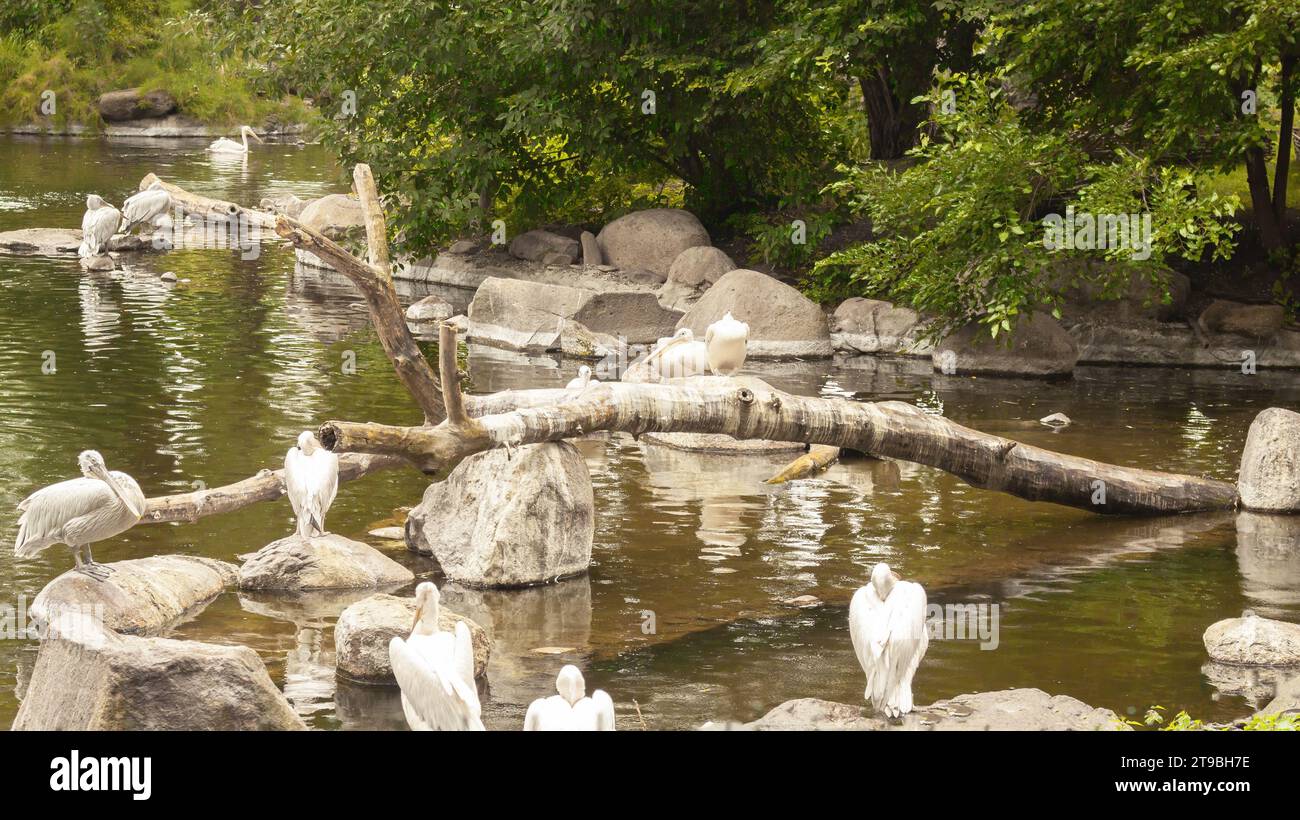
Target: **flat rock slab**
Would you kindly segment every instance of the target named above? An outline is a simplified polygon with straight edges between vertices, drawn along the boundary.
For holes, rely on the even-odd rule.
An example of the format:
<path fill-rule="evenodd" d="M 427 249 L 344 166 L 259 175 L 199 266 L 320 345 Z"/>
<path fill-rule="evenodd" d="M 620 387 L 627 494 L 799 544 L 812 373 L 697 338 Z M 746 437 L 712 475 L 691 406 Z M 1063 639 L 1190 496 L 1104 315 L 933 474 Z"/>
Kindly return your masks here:
<path fill-rule="evenodd" d="M 1203 642 L 1211 659 L 1222 663 L 1257 666 L 1300 666 L 1300 625 L 1250 615 L 1246 617 L 1227 619 L 1212 624 L 1203 634 Z"/>
<path fill-rule="evenodd" d="M 351 605 L 339 615 L 334 634 L 338 674 L 350 680 L 370 684 L 395 684 L 389 653 L 389 644 L 393 637 L 407 637 L 411 633 L 416 611 L 415 599 L 377 593 Z M 465 622 L 470 630 L 474 652 L 474 673 L 477 678 L 485 673 L 492 643 L 487 631 L 477 623 L 442 606 L 439 613 L 439 629 L 452 632 L 457 621 Z"/>
<path fill-rule="evenodd" d="M 410 570 L 368 545 L 331 533 L 304 541 L 295 534 L 267 545 L 247 559 L 238 572 L 239 588 L 243 590 L 291 590 L 354 589 L 409 582 L 415 578 Z"/>
<path fill-rule="evenodd" d="M 273 682 L 256 652 L 248 647 L 121 635 L 102 629 L 91 616 L 58 615 L 46 640 L 42 642 L 30 683 L 12 728 L 16 730 L 64 731 L 149 730 L 306 730 L 306 726 Z"/>
<path fill-rule="evenodd" d="M 0 250 L 13 254 L 46 256 L 75 255 L 82 240 L 82 232 L 78 229 L 48 228 L 33 228 L 0 232 Z"/>
<path fill-rule="evenodd" d="M 869 715 L 865 707 L 811 698 L 792 700 L 778 706 L 758 720 L 745 724 L 743 728 L 757 730 L 793 730 L 922 731 L 1129 730 L 1113 711 L 1092 707 L 1068 696 L 1054 696 L 1037 689 L 1025 688 L 1000 691 L 959 695 L 918 709 L 899 722 Z"/>
<path fill-rule="evenodd" d="M 195 556 L 163 555 L 108 564 L 114 570 L 105 580 L 99 581 L 75 570 L 66 572 L 47 584 L 32 603 L 29 614 L 43 627 L 59 612 L 74 610 L 101 615 L 105 628 L 126 634 L 154 634 L 168 627 L 200 608 L 234 582 L 239 572 L 234 564 Z"/>

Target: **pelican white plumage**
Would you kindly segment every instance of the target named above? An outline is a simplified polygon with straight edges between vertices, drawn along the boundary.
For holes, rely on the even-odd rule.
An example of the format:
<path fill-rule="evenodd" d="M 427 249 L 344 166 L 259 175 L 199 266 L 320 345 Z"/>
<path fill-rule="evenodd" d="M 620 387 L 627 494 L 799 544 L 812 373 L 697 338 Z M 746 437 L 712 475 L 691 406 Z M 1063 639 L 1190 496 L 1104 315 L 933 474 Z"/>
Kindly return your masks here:
<path fill-rule="evenodd" d="M 600 381 L 592 378 L 592 369 L 586 365 L 582 365 L 579 369 L 577 377 L 569 381 L 566 386 L 565 390 L 584 390 L 591 384 L 599 384 Z"/>
<path fill-rule="evenodd" d="M 126 473 L 107 470 L 102 456 L 96 451 L 88 450 L 81 453 L 78 460 L 83 477 L 65 481 L 40 489 L 18 504 L 21 514 L 14 552 L 18 558 L 30 558 L 52 545 L 65 544 L 72 549 L 77 570 L 101 580 L 112 570 L 93 561 L 90 544 L 115 536 L 133 527 L 143 516 L 146 500 L 138 483 Z"/>
<path fill-rule="evenodd" d="M 123 232 L 128 233 L 137 226 L 142 225 L 156 228 L 168 214 L 172 207 L 172 197 L 165 189 L 160 181 L 155 180 L 144 190 L 126 199 L 122 208 L 122 215 L 124 222 Z"/>
<path fill-rule="evenodd" d="M 78 249 L 78 256 L 84 258 L 94 257 L 106 252 L 108 242 L 116 232 L 121 221 L 121 213 L 99 196 L 94 194 L 87 196 L 86 205 L 87 209 L 82 221 L 82 241 Z"/>
<path fill-rule="evenodd" d="M 284 478 L 286 490 L 297 520 L 297 532 L 304 541 L 316 535 L 325 535 L 325 516 L 335 497 L 338 485 L 338 459 L 335 454 L 324 449 L 311 431 L 304 431 L 298 437 L 296 446 L 286 452 Z"/>
<path fill-rule="evenodd" d="M 734 374 L 744 363 L 747 353 L 747 339 L 749 328 L 747 324 L 735 319 L 728 311 L 723 318 L 707 326 L 705 340 L 709 369 L 716 375 L 728 376 Z"/>
<path fill-rule="evenodd" d="M 878 563 L 873 569 L 869 584 L 856 591 L 851 601 L 849 616 L 850 635 L 856 655 L 867 677 L 864 697 L 877 710 L 892 718 L 900 717 L 913 709 L 911 685 L 913 677 L 928 646 L 926 619 L 927 599 L 921 584 L 901 580 L 885 563 Z"/>
<path fill-rule="evenodd" d="M 389 648 L 391 665 L 402 692 L 401 699 L 408 725 L 414 731 L 482 731 L 481 710 L 473 675 L 474 666 L 472 641 L 468 626 L 462 621 L 457 621 L 454 633 L 439 630 L 440 593 L 432 583 L 424 582 L 417 587 L 415 620 L 409 639 L 392 638 Z"/>
<path fill-rule="evenodd" d="M 612 699 L 602 690 L 597 690 L 589 697 L 585 697 L 585 681 L 579 669 L 572 665 L 566 665 L 560 670 L 556 680 L 557 695 L 537 699 L 530 705 L 525 718 L 524 731 L 615 731 L 615 715 Z"/>
<path fill-rule="evenodd" d="M 250 126 L 244 125 L 240 127 L 241 142 L 237 142 L 227 138 L 220 138 L 209 145 L 207 151 L 211 153 L 248 155 L 248 137 L 251 136 L 260 143 L 263 141 Z"/>
<path fill-rule="evenodd" d="M 708 352 L 706 344 L 695 340 L 693 332 L 688 328 L 680 328 L 668 339 L 657 347 L 644 361 L 645 367 L 649 369 L 651 378 L 660 381 L 671 378 L 682 378 L 708 372 Z"/>

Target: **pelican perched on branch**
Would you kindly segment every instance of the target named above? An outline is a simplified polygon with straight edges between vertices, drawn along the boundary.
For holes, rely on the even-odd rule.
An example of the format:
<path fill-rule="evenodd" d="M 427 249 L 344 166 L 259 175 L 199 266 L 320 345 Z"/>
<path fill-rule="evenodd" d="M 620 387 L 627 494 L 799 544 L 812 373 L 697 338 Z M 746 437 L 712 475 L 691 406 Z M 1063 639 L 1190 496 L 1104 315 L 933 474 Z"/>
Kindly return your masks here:
<path fill-rule="evenodd" d="M 924 590 L 919 583 L 903 581 L 884 563 L 878 563 L 872 571 L 870 583 L 856 591 L 851 601 L 849 616 L 850 636 L 857 657 L 868 679 L 864 697 L 877 710 L 892 718 L 900 717 L 913 709 L 911 685 L 913 677 L 928 646 L 926 618 L 927 600 Z"/>
<path fill-rule="evenodd" d="M 597 690 L 589 697 L 585 697 L 585 681 L 579 669 L 572 665 L 566 665 L 560 671 L 556 680 L 557 695 L 534 700 L 526 713 L 524 731 L 615 731 L 615 715 L 612 699 L 602 690 Z"/>
<path fill-rule="evenodd" d="M 285 457 L 284 480 L 286 491 L 297 520 L 297 532 L 303 540 L 325 533 L 325 516 L 337 493 L 339 468 L 337 455 L 325 449 L 310 431 L 304 431 L 298 437 L 296 446 L 288 450 Z"/>
<path fill-rule="evenodd" d="M 734 319 L 731 313 L 727 312 L 723 318 L 709 325 L 706 331 L 705 341 L 709 369 L 716 375 L 728 376 L 734 374 L 744 363 L 747 353 L 747 339 L 749 328 L 747 324 Z"/>
<path fill-rule="evenodd" d="M 146 500 L 138 483 L 126 473 L 107 470 L 102 456 L 97 451 L 87 450 L 79 455 L 79 465 L 84 477 L 65 481 L 40 489 L 18 504 L 21 514 L 14 552 L 18 558 L 31 558 L 53 544 L 65 544 L 73 550 L 77 570 L 101 581 L 112 569 L 93 561 L 90 544 L 118 535 L 134 526 L 143 516 Z"/>
<path fill-rule="evenodd" d="M 250 126 L 244 125 L 240 127 L 241 143 L 227 138 L 220 138 L 209 145 L 207 151 L 211 153 L 228 154 L 237 154 L 248 155 L 248 137 L 251 136 L 260 143 L 263 141 Z"/>
<path fill-rule="evenodd" d="M 391 665 L 402 692 L 401 699 L 408 725 L 415 731 L 482 731 L 481 710 L 473 675 L 474 665 L 472 641 L 468 626 L 462 621 L 457 621 L 454 634 L 439 630 L 440 593 L 432 583 L 423 582 L 416 589 L 416 615 L 410 636 L 406 641 L 394 636 L 389 645 Z"/>
<path fill-rule="evenodd" d="M 100 196 L 91 194 L 87 197 L 86 204 L 87 209 L 82 221 L 82 241 L 78 249 L 78 256 L 84 258 L 97 256 L 106 252 L 108 242 L 117 231 L 121 218 L 121 213 L 115 208 L 104 201 Z"/>
<path fill-rule="evenodd" d="M 565 390 L 584 390 L 591 384 L 597 384 L 600 382 L 592 378 L 592 370 L 590 366 L 582 365 L 579 369 L 577 377 L 569 381 L 566 386 Z"/>
<path fill-rule="evenodd" d="M 168 214 L 172 206 L 172 197 L 165 189 L 161 181 L 155 180 L 144 190 L 126 199 L 121 210 L 124 223 L 123 232 L 128 233 L 137 226 L 142 225 L 156 227 Z"/>
<path fill-rule="evenodd" d="M 650 370 L 650 377 L 659 381 L 672 378 L 682 378 L 708 372 L 708 351 L 704 342 L 695 341 L 693 332 L 688 328 L 680 328 L 667 340 L 661 344 L 645 359 L 643 364 Z"/>

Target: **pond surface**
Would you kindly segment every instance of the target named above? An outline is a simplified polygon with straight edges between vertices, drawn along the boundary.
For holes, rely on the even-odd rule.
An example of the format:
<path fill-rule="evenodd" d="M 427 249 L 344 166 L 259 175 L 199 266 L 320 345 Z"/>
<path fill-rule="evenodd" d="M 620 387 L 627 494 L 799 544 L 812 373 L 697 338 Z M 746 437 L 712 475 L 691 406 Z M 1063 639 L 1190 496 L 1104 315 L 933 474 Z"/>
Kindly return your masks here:
<path fill-rule="evenodd" d="M 496 639 L 482 699 L 489 728 L 518 728 L 530 700 L 551 693 L 558 666 L 571 661 L 615 698 L 622 728 L 686 728 L 710 719 L 753 720 L 784 700 L 807 695 L 860 703 L 864 681 L 848 641 L 847 601 L 879 559 L 926 586 L 932 603 L 998 605 L 997 648 L 983 651 L 978 640 L 934 640 L 915 680 L 917 703 L 973 691 L 1032 686 L 1137 716 L 1154 703 L 1216 721 L 1248 714 L 1268 697 L 1268 685 L 1207 664 L 1200 636 L 1209 624 L 1249 608 L 1272 617 L 1300 621 L 1300 526 L 1263 535 L 1232 514 L 1118 520 L 974 489 L 937 470 L 894 462 L 848 461 L 813 479 L 776 487 L 762 484 L 787 458 L 699 456 L 619 436 L 578 441 L 590 467 L 598 510 L 593 563 L 589 576 L 522 592 L 446 588 L 446 603 L 490 628 Z M 60 547 L 25 562 L 11 556 L 19 500 L 41 486 L 76 475 L 77 452 L 92 446 L 154 496 L 225 484 L 278 465 L 298 432 L 331 417 L 413 424 L 420 418 L 378 346 L 356 292 L 335 277 L 294 269 L 291 250 L 267 242 L 256 260 L 218 249 L 141 255 L 113 274 L 86 274 L 70 259 L 0 256 L 0 603 L 16 608 L 71 564 Z M 1083 367 L 1072 381 L 1049 383 L 941 376 L 922 363 L 857 359 L 840 362 L 752 363 L 747 369 L 780 388 L 803 394 L 905 400 L 974 427 L 1104 461 L 1233 479 L 1248 423 L 1263 407 L 1300 405 L 1300 379 L 1293 373 Z M 307 197 L 348 189 L 331 156 L 320 147 L 256 146 L 246 162 L 213 166 L 199 141 L 112 142 L 0 138 L 0 228 L 79 226 L 85 195 L 95 191 L 117 205 L 150 170 L 192 191 L 248 204 L 282 192 Z M 405 728 L 395 689 L 335 681 L 331 631 L 339 610 L 363 594 L 293 600 L 231 592 L 173 631 L 179 637 L 252 646 L 308 723 L 317 728 Z M 292 531 L 290 506 L 285 500 L 185 525 L 145 525 L 94 548 L 101 561 L 177 552 L 232 560 Z M 329 517 L 330 530 L 358 539 L 419 499 L 427 480 L 414 471 L 393 471 L 343 485 Z M 474 348 L 469 359 L 474 392 L 563 385 L 581 363 Z M 0 639 L 0 727 L 10 725 L 36 660 L 33 642 Z M 422 577 L 441 581 L 433 562 L 377 542 Z M 1077 423 L 1057 433 L 1033 422 L 1062 411 Z M 782 602 L 805 594 L 825 603 L 794 610 Z M 166 270 L 191 281 L 173 287 L 157 279 Z M 460 308 L 471 294 L 447 291 Z M 43 372 L 49 351 L 57 371 Z M 340 366 L 355 355 L 354 374 Z"/>

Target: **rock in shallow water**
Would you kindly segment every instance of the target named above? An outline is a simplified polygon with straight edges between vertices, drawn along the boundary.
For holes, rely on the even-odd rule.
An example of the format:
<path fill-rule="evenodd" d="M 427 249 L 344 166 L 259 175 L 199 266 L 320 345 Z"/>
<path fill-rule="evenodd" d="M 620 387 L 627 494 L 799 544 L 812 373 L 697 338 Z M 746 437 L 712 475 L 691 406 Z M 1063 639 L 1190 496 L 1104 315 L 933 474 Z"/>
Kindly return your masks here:
<path fill-rule="evenodd" d="M 389 654 L 389 643 L 393 637 L 407 637 L 411 633 L 416 610 L 415 600 L 386 594 L 377 594 L 351 605 L 341 614 L 335 627 L 334 639 L 337 656 L 337 671 L 345 677 L 358 682 L 376 684 L 395 684 Z M 474 651 L 474 673 L 476 677 L 484 674 L 491 649 L 491 640 L 485 629 L 474 621 L 450 611 L 444 606 L 440 607 L 439 629 L 453 632 L 456 621 L 464 621 L 470 630 Z"/>
<path fill-rule="evenodd" d="M 973 322 L 961 328 L 938 344 L 931 354 L 934 369 L 947 374 L 984 374 L 1020 377 L 1041 377 L 1064 376 L 1072 373 L 1079 356 L 1077 344 L 1065 329 L 1049 314 L 1037 312 L 1020 319 L 1009 334 L 1003 333 L 993 340 L 984 325 Z"/>
<path fill-rule="evenodd" d="M 1300 665 L 1300 625 L 1260 617 L 1250 614 L 1245 617 L 1226 619 L 1212 624 L 1202 636 L 1209 658 L 1222 663 L 1265 666 L 1287 666 Z"/>
<path fill-rule="evenodd" d="M 160 631 L 214 598 L 236 579 L 239 570 L 231 563 L 194 556 L 165 555 L 116 562 L 109 565 L 114 570 L 103 582 L 76 571 L 68 571 L 48 583 L 32 603 L 30 613 L 38 625 L 48 624 L 56 612 L 72 609 L 102 608 L 103 623 L 108 629 L 127 634 L 148 634 Z"/>
<path fill-rule="evenodd" d="M 1238 487 L 1242 505 L 1247 509 L 1261 512 L 1300 513 L 1300 413 L 1280 408 L 1268 408 L 1258 414 L 1250 426 L 1240 464 Z"/>
<path fill-rule="evenodd" d="M 445 481 L 432 484 L 407 520 L 407 544 L 412 550 L 436 557 L 447 579 L 472 586 L 505 587 L 542 583 L 586 571 L 590 564 L 594 530 L 594 501 L 589 473 L 580 452 L 570 443 L 563 442 L 528 445 L 509 451 L 501 447 L 468 457 L 457 466 Z"/>
<path fill-rule="evenodd" d="M 119 730 L 301 730 L 307 728 L 274 684 L 257 653 L 248 647 L 119 635 L 98 626 L 90 616 L 65 614 L 57 618 L 51 635 L 43 641 L 29 687 L 13 725 L 14 730 L 67 730 L 90 731 Z"/>
<path fill-rule="evenodd" d="M 708 326 L 728 313 L 749 326 L 747 345 L 748 356 L 756 358 L 811 357 L 830 357 L 833 351 L 826 317 L 821 308 L 794 288 L 764 273 L 738 268 L 723 275 L 685 314 L 677 324 L 677 328 L 690 328 L 697 340 L 704 340 Z"/>
<path fill-rule="evenodd" d="M 300 590 L 364 588 L 411 581 L 415 578 L 412 572 L 368 545 L 331 533 L 304 541 L 295 534 L 267 545 L 249 558 L 239 570 L 239 588 L 247 590 L 267 589 Z"/>

